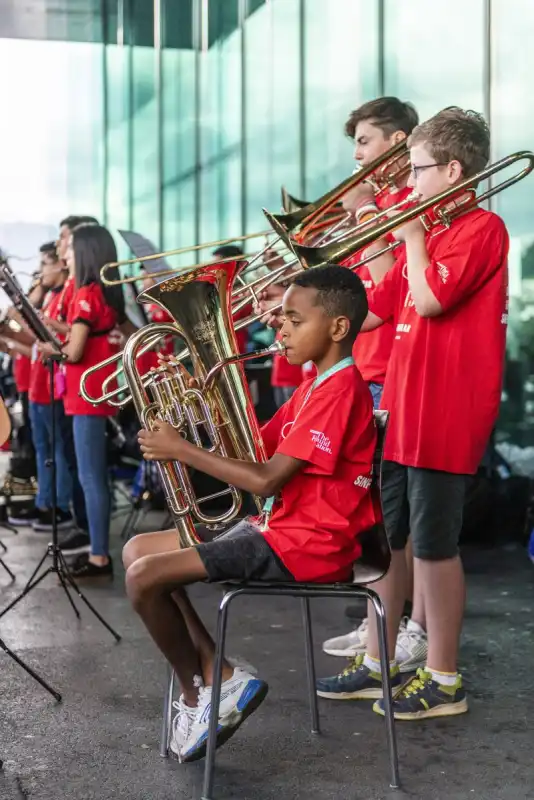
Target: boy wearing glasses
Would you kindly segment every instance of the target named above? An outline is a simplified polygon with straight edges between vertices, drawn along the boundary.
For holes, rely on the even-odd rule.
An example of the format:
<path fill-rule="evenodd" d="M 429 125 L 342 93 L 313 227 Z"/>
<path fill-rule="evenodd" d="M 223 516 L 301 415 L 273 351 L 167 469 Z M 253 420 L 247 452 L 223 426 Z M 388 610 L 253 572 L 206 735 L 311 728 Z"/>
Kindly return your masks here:
<path fill-rule="evenodd" d="M 427 232 L 418 218 L 396 230 L 395 236 L 405 244 L 395 264 L 369 298 L 370 312 L 362 330 L 372 330 L 391 319 L 395 327 L 395 340 L 389 362 L 382 403 L 391 413 L 385 446 L 382 496 L 385 522 L 392 549 L 392 563 L 388 575 L 376 587 L 386 605 L 390 654 L 394 650 L 405 594 L 406 566 L 404 551 L 409 530 L 412 536 L 416 573 L 424 597 L 428 637 L 428 662 L 403 688 L 394 700 L 395 718 L 410 720 L 466 713 L 468 703 L 456 665 L 465 599 L 464 577 L 458 547 L 466 489 L 481 460 L 499 409 L 504 362 L 507 315 L 507 260 L 509 240 L 503 221 L 494 214 L 476 207 L 447 226 L 438 223 Z M 451 106 L 415 129 L 409 140 L 412 169 L 410 183 L 424 201 L 480 172 L 488 162 L 490 146 L 489 127 L 479 114 Z M 318 681 L 318 694 L 337 699 L 378 698 L 373 710 L 383 715 L 375 615 L 370 614 L 367 652 L 340 675 Z M 466 193 L 460 191 L 453 200 L 466 199 Z"/>

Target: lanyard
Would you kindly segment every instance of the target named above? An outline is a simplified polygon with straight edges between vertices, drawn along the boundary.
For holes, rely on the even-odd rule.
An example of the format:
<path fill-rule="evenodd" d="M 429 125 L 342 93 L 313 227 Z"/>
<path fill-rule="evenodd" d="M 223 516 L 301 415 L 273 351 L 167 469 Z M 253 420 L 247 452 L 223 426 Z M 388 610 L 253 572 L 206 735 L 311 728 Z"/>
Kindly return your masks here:
<path fill-rule="evenodd" d="M 317 376 L 307 393 L 302 404 L 297 413 L 293 424 L 296 422 L 300 414 L 310 397 L 314 389 L 330 377 L 346 368 L 354 365 L 354 359 L 351 357 L 346 357 L 329 368 L 322 375 Z M 263 507 L 263 512 L 268 515 L 271 513 L 276 497 L 268 497 Z"/>

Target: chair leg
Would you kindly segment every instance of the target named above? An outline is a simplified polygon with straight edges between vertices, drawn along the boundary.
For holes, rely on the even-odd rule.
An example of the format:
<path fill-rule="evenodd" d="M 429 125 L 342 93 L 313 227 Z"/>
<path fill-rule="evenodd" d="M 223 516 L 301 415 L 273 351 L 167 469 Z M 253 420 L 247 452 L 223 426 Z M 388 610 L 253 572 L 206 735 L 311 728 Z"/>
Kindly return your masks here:
<path fill-rule="evenodd" d="M 316 689 L 316 676 L 313 646 L 312 624 L 311 619 L 309 598 L 305 597 L 302 601 L 303 627 L 304 625 L 306 664 L 310 707 L 312 724 L 311 734 L 320 734 L 320 728 L 318 704 Z"/>
<path fill-rule="evenodd" d="M 222 678 L 222 674 L 225 646 L 228 612 L 230 601 L 240 592 L 230 591 L 224 594 L 219 606 L 215 647 L 215 655 L 209 727 L 202 793 L 202 800 L 214 800 L 212 795 L 214 779 L 216 746 Z"/>
<path fill-rule="evenodd" d="M 11 578 L 12 582 L 13 581 L 17 580 L 14 574 L 4 561 L 0 558 L 0 565 L 8 574 Z"/>
<path fill-rule="evenodd" d="M 395 724 L 392 703 L 392 691 L 389 664 L 385 610 L 381 598 L 373 591 L 367 588 L 367 594 L 373 605 L 377 620 L 382 681 L 383 685 L 383 698 L 391 773 L 391 788 L 400 788 L 399 766 Z"/>
<path fill-rule="evenodd" d="M 160 756 L 164 758 L 168 757 L 170 734 L 172 715 L 172 706 L 174 691 L 174 686 L 175 674 L 173 669 L 169 664 L 168 669 L 168 676 L 166 692 L 164 697 L 163 712 L 160 747 Z"/>

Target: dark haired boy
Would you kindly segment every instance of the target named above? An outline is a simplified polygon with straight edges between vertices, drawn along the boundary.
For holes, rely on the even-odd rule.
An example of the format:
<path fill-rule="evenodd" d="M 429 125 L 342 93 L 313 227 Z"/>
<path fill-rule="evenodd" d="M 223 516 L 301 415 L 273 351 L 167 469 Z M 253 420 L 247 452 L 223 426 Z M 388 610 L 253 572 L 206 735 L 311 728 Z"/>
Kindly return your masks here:
<path fill-rule="evenodd" d="M 146 460 L 176 460 L 255 495 L 276 498 L 266 530 L 257 519 L 247 518 L 210 542 L 180 550 L 176 530 L 134 537 L 123 550 L 128 595 L 154 640 L 179 676 L 182 692 L 173 726 L 171 753 L 187 762 L 205 755 L 215 645 L 190 604 L 183 588 L 192 582 L 237 579 L 325 582 L 350 579 L 352 565 L 361 553 L 358 534 L 378 521 L 369 488 L 376 437 L 371 396 L 351 357 L 353 344 L 367 312 L 366 294 L 359 277 L 342 267 L 329 266 L 312 270 L 298 277 L 284 294 L 284 322 L 280 331 L 290 363 L 300 364 L 313 360 L 318 376 L 301 384 L 291 399 L 282 406 L 262 431 L 269 460 L 259 464 L 221 457 L 189 443 L 172 427 L 162 422 L 156 432 L 142 431 L 138 436 Z M 244 671 L 225 662 L 219 724 L 219 744 L 226 740 L 265 697 L 268 685 Z"/>

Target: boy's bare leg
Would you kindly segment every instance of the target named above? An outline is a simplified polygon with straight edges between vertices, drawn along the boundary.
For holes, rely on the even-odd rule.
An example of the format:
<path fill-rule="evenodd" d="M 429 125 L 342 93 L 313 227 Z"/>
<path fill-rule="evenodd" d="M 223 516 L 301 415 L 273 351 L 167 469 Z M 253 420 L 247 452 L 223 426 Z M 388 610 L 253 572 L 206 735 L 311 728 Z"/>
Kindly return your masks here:
<path fill-rule="evenodd" d="M 436 561 L 416 559 L 416 569 L 421 577 L 422 588 L 424 595 L 428 626 L 428 641 L 429 645 L 427 663 L 430 668 L 438 672 L 453 673 L 457 671 L 458 652 L 465 604 L 465 582 L 463 568 L 460 556 L 448 559 Z"/>
<path fill-rule="evenodd" d="M 391 567 L 385 577 L 371 586 L 381 598 L 385 608 L 388 638 L 388 650 L 390 661 L 394 658 L 399 627 L 406 595 L 406 555 L 405 550 L 391 550 Z M 367 653 L 371 658 L 379 659 L 379 652 L 377 622 L 373 606 L 369 602 L 368 611 L 368 619 L 369 623 Z"/>
<path fill-rule="evenodd" d="M 406 576 L 406 601 L 407 601 L 413 604 L 415 600 L 414 595 L 414 567 L 412 543 L 412 540 L 410 536 L 405 549 L 406 563 L 406 567 L 407 571 Z"/>
<path fill-rule="evenodd" d="M 413 572 L 413 601 L 411 619 L 422 627 L 425 632 L 427 628 L 425 608 L 425 596 L 423 586 L 423 578 L 420 567 L 420 560 L 412 556 Z"/>
<path fill-rule="evenodd" d="M 178 587 L 171 592 L 172 599 L 180 611 L 197 654 L 197 662 L 199 666 L 194 674 L 202 676 L 205 685 L 212 685 L 215 653 L 215 644 L 188 597 L 185 589 Z M 176 529 L 170 529 L 165 531 L 139 535 L 131 539 L 125 546 L 123 550 L 123 562 L 127 571 L 137 561 L 147 556 L 180 552 L 180 545 Z M 233 669 L 226 659 L 223 663 L 223 681 L 231 678 L 233 674 Z"/>

